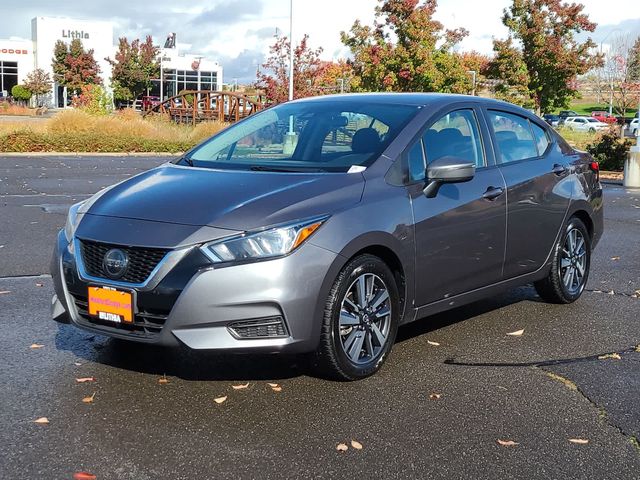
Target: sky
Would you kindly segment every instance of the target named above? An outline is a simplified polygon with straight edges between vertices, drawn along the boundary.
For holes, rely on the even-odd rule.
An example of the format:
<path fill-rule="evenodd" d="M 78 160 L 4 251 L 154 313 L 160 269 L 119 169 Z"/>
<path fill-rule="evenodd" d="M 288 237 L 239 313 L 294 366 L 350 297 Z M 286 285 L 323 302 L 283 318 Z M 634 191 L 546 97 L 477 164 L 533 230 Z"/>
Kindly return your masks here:
<path fill-rule="evenodd" d="M 111 0 L 107 1 L 87 0 L 24 0 L 20 2 L 0 0 L 0 8 L 6 3 L 0 24 L 0 38 L 30 38 L 30 19 L 36 16 L 59 16 L 113 21 L 115 37 L 141 38 L 150 33 L 158 44 L 162 44 L 168 32 L 177 32 L 178 44 L 183 44 L 192 53 L 202 54 L 223 65 L 225 82 L 229 83 L 236 79 L 241 83 L 249 83 L 255 80 L 256 69 L 264 60 L 277 29 L 285 35 L 289 35 L 289 0 Z M 323 47 L 322 57 L 327 60 L 347 57 L 349 52 L 340 42 L 340 32 L 349 29 L 356 18 L 365 23 L 372 23 L 377 0 L 294 0 L 294 38 L 298 39 L 305 33 L 309 34 L 311 47 Z M 448 28 L 465 27 L 471 34 L 458 46 L 462 50 L 474 50 L 484 53 L 491 53 L 493 38 L 505 38 L 507 32 L 500 19 L 503 9 L 510 4 L 510 0 L 439 0 L 436 18 Z M 640 36 L 640 0 L 581 0 L 586 12 L 599 27 L 590 35 L 596 43 L 604 44 L 621 35 Z"/>

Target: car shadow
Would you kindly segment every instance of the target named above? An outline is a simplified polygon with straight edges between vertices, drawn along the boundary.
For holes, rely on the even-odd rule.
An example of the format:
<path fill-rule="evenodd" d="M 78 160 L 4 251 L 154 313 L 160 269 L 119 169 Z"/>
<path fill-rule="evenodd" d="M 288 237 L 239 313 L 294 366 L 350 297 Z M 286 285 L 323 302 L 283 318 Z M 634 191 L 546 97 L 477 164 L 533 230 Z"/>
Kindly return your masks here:
<path fill-rule="evenodd" d="M 120 369 L 153 375 L 175 377 L 188 381 L 242 381 L 283 380 L 304 375 L 316 376 L 306 360 L 300 356 L 276 354 L 223 354 L 204 351 L 195 351 L 183 346 L 174 348 L 163 347 L 127 341 L 89 333 L 69 325 L 60 325 L 56 338 L 57 349 L 71 352 L 84 361 L 97 363 Z M 400 343 L 445 327 L 521 301 L 540 301 L 532 287 L 520 287 L 506 293 L 425 318 L 401 327 L 395 343 Z"/>
<path fill-rule="evenodd" d="M 523 301 L 544 303 L 542 299 L 538 296 L 532 284 L 512 289 L 512 290 L 443 312 L 419 319 L 414 322 L 401 326 L 398 331 L 396 343 L 400 343 L 432 332 L 437 330 L 466 320 Z"/>
<path fill-rule="evenodd" d="M 206 381 L 279 380 L 296 377 L 305 374 L 302 363 L 293 355 L 263 354 L 258 355 L 224 354 L 202 351 L 194 351 L 182 346 L 171 348 L 132 342 L 89 333 L 69 325 L 60 325 L 56 338 L 56 347 L 61 350 L 69 351 L 84 361 L 93 362 L 120 369 L 160 376 L 175 377 L 188 381 Z"/>

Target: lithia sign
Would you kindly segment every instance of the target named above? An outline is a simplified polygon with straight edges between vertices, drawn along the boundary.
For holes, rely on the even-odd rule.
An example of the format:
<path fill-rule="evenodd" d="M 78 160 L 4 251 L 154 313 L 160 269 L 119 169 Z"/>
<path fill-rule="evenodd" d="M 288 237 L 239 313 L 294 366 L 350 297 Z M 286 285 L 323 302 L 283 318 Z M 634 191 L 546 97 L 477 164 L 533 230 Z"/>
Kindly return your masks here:
<path fill-rule="evenodd" d="M 70 29 L 64 30 L 63 28 L 62 33 L 62 38 L 81 39 L 89 39 L 89 33 L 82 30 L 68 30 Z"/>

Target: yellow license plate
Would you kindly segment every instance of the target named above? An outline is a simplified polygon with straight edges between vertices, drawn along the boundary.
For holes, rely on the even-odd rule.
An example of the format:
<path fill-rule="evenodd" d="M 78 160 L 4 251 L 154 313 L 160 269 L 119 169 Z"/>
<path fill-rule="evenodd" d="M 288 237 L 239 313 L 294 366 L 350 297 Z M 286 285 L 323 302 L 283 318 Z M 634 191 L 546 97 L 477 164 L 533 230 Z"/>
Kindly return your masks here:
<path fill-rule="evenodd" d="M 89 315 L 96 317 L 102 320 L 120 323 L 133 323 L 133 310 L 132 293 L 118 290 L 107 287 L 88 287 L 88 303 Z"/>

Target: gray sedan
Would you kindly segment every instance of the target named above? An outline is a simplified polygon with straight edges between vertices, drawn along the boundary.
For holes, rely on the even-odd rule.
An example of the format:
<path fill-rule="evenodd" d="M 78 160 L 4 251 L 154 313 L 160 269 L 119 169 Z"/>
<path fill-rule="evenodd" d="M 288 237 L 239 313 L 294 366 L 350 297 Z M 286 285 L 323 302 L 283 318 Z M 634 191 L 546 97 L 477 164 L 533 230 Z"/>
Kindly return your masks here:
<path fill-rule="evenodd" d="M 588 279 L 591 254 L 603 231 L 602 192 L 597 164 L 588 154 L 574 150 L 541 119 L 512 104 L 474 97 L 436 94 L 357 94 L 305 99 L 273 107 L 235 124 L 172 162 L 121 182 L 72 207 L 64 230 L 59 233 L 51 267 L 56 293 L 52 300 L 53 319 L 93 332 L 140 342 L 228 352 L 281 352 L 305 354 L 320 374 L 349 381 L 376 373 L 392 349 L 398 326 L 532 281 L 541 297 L 553 303 L 571 303 L 579 298 Z"/>

